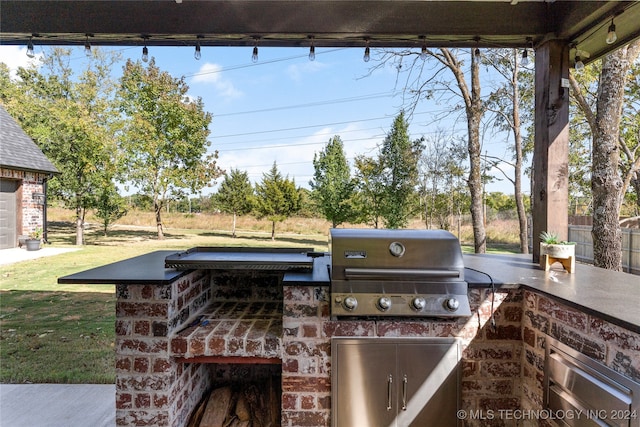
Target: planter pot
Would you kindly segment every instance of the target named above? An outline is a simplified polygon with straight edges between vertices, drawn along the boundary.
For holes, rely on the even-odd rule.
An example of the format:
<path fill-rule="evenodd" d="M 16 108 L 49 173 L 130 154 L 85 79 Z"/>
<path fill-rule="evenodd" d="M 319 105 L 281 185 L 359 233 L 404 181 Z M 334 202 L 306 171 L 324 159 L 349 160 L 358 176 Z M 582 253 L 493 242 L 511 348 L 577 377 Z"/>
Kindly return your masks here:
<path fill-rule="evenodd" d="M 40 249 L 40 245 L 41 243 L 40 239 L 27 239 L 25 242 L 27 251 L 35 251 Z"/>
<path fill-rule="evenodd" d="M 575 245 L 552 244 L 540 243 L 540 255 L 547 255 L 552 258 L 567 259 L 571 257 L 575 257 Z"/>

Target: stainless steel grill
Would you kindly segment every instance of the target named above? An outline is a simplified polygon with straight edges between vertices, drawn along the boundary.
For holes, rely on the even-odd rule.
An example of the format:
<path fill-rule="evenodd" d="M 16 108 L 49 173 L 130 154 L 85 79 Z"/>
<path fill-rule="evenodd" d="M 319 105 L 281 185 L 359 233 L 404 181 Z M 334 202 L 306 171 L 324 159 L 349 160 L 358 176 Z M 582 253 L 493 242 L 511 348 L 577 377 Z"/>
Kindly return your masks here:
<path fill-rule="evenodd" d="M 368 229 L 332 229 L 330 233 L 331 245 L 331 315 L 336 316 L 402 316 L 425 317 L 459 317 L 471 315 L 467 292 L 468 287 L 464 277 L 464 266 L 459 240 L 449 232 L 442 230 L 390 230 Z"/>

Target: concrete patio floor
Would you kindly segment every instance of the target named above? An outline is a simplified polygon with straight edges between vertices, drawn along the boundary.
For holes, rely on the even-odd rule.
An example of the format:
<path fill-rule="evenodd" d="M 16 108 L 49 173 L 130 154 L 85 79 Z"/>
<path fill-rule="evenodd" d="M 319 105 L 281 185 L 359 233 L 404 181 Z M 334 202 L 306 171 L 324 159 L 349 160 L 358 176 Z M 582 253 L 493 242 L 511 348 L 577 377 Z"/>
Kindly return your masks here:
<path fill-rule="evenodd" d="M 51 384 L 0 384 L 0 426 L 23 427 L 115 427 L 115 385 Z"/>
<path fill-rule="evenodd" d="M 28 251 L 25 249 L 18 248 L 2 249 L 0 251 L 0 265 L 5 265 L 44 257 L 53 256 L 63 253 L 79 250 L 81 248 L 65 248 L 51 247 L 43 245 L 41 249 L 36 251 Z"/>

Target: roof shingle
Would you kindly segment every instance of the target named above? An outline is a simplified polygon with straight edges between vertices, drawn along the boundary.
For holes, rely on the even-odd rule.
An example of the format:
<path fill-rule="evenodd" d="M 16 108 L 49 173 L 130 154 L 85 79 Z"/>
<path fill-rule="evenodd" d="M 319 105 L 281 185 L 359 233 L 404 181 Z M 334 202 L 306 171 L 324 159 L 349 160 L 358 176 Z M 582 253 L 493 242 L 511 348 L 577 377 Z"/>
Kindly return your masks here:
<path fill-rule="evenodd" d="M 37 172 L 60 173 L 30 137 L 26 134 L 17 122 L 8 114 L 4 108 L 0 104 L 0 166 L 5 168 Z"/>

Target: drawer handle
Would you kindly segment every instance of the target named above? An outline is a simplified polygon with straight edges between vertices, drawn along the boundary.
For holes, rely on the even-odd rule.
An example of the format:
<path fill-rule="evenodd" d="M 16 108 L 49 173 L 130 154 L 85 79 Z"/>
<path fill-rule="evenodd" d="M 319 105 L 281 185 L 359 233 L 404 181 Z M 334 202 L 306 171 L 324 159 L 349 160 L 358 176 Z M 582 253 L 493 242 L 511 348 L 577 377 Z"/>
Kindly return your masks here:
<path fill-rule="evenodd" d="M 392 408 L 392 390 L 393 376 L 389 373 L 387 384 L 387 411 L 390 411 Z"/>
<path fill-rule="evenodd" d="M 402 396 L 402 410 L 406 411 L 407 409 L 407 403 L 406 405 L 407 399 L 407 389 L 408 379 L 406 375 L 403 376 Z"/>

